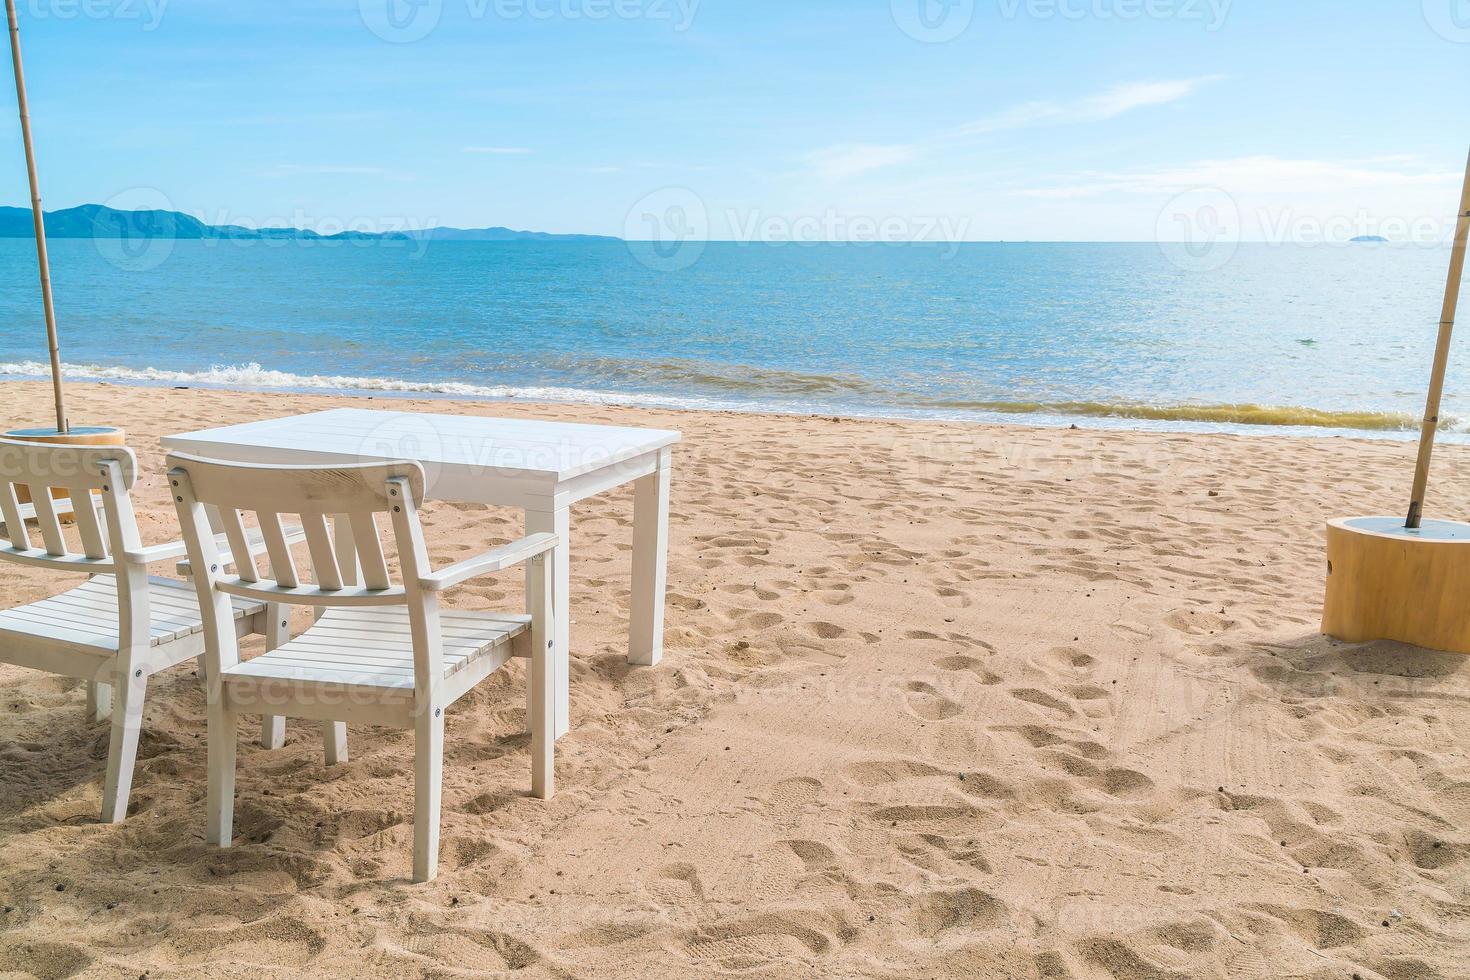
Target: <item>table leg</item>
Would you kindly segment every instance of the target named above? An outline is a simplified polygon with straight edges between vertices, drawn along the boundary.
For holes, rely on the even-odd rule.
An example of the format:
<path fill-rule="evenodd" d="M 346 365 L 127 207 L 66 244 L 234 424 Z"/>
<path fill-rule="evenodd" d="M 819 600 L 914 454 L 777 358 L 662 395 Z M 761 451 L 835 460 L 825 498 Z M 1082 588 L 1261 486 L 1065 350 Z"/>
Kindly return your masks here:
<path fill-rule="evenodd" d="M 558 739 L 570 730 L 569 705 L 569 554 L 569 508 L 562 507 L 547 511 L 526 511 L 526 530 L 528 534 L 549 532 L 557 535 L 559 544 L 554 553 L 552 576 L 552 605 L 555 623 L 553 668 L 555 675 L 554 682 L 555 732 Z M 532 595 L 532 566 L 527 564 L 527 594 Z"/>
<path fill-rule="evenodd" d="M 666 448 L 660 452 L 656 471 L 635 481 L 634 532 L 632 565 L 631 609 L 628 662 L 637 665 L 657 665 L 662 655 L 667 553 L 667 532 L 671 466 L 671 451 Z"/>

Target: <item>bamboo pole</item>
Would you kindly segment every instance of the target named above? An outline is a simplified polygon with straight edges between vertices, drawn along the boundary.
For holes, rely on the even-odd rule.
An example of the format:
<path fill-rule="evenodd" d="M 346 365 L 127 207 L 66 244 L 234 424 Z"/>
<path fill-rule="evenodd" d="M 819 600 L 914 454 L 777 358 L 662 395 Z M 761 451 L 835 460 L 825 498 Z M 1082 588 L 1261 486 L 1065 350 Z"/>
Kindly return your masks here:
<path fill-rule="evenodd" d="M 1406 528 L 1416 529 L 1421 526 L 1423 504 L 1427 490 L 1429 470 L 1439 423 L 1440 409 L 1445 377 L 1466 260 L 1467 242 L 1470 238 L 1470 160 L 1467 160 L 1466 178 L 1460 204 L 1440 327 L 1423 425 Z"/>
<path fill-rule="evenodd" d="M 57 432 L 63 434 L 69 432 L 63 394 L 58 338 L 52 292 L 42 206 L 24 80 L 15 0 L 5 0 L 21 127 L 31 195 L 40 280 L 45 317 L 53 384 Z"/>

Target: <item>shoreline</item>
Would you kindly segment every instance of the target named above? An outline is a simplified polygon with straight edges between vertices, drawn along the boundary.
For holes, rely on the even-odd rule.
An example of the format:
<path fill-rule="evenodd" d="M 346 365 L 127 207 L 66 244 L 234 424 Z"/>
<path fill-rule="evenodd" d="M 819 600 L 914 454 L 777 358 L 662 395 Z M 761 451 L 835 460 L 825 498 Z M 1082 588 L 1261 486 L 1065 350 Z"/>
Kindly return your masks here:
<path fill-rule="evenodd" d="M 1136 418 L 1116 415 L 1038 411 L 997 411 L 934 408 L 925 410 L 883 409 L 840 405 L 804 406 L 793 400 L 749 400 L 538 386 L 522 388 L 386 378 L 322 378 L 361 382 L 365 385 L 262 384 L 201 378 L 212 373 L 247 373 L 312 380 L 250 364 L 199 372 L 91 366 L 99 371 L 69 374 L 65 384 L 250 393 L 271 393 L 322 397 L 415 399 L 500 404 L 584 405 L 617 408 L 778 416 L 786 418 L 837 418 L 877 421 L 961 424 L 1049 429 L 1093 429 L 1111 431 L 1259 437 L 1357 439 L 1408 443 L 1419 440 L 1418 428 L 1360 428 L 1310 424 L 1276 424 L 1214 421 L 1184 418 Z M 1375 415 L 1384 413 L 1332 413 L 1310 408 L 1215 405 L 1136 407 L 1161 413 L 1197 411 L 1214 415 L 1231 410 L 1311 414 Z M 1446 444 L 1470 444 L 1470 430 L 1458 423 L 1440 431 L 1437 441 Z M 0 373 L 0 384 L 49 382 L 49 373 Z"/>

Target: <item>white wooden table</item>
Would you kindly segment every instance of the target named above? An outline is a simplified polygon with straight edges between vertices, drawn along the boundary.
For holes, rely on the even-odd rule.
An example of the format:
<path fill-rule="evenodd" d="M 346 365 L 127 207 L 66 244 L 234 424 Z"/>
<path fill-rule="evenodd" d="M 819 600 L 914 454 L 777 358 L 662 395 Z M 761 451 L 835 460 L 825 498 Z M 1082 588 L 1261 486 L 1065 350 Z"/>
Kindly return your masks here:
<path fill-rule="evenodd" d="M 555 532 L 564 543 L 570 540 L 569 508 L 573 503 L 628 483 L 634 483 L 633 568 L 628 662 L 649 666 L 659 661 L 662 651 L 671 448 L 682 436 L 673 431 L 500 418 L 356 409 L 337 409 L 163 437 L 166 450 L 237 462 L 269 464 L 367 462 L 410 458 L 424 466 L 430 499 L 522 508 L 527 533 Z M 557 549 L 553 585 L 556 620 L 557 685 L 556 704 L 558 737 L 568 731 L 568 634 L 569 550 L 565 545 Z"/>

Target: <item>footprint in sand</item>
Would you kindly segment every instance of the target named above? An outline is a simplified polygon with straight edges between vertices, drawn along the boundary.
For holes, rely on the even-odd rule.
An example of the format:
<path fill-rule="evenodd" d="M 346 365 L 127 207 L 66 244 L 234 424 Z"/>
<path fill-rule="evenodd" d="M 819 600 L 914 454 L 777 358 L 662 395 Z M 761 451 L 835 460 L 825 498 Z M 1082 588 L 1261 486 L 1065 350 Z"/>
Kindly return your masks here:
<path fill-rule="evenodd" d="M 910 712 L 919 718 L 929 721 L 938 721 L 954 717 L 962 713 L 963 709 L 961 705 L 943 695 L 930 684 L 920 681 L 913 681 L 906 685 L 906 703 Z"/>
<path fill-rule="evenodd" d="M 646 886 L 651 895 L 661 904 L 683 908 L 689 907 L 691 901 L 702 903 L 706 897 L 704 887 L 693 864 L 678 862 L 661 867 L 653 878 Z"/>
<path fill-rule="evenodd" d="M 945 605 L 951 608 L 968 608 L 972 603 L 962 590 L 948 586 L 937 588 L 936 593 L 943 601 Z"/>
<path fill-rule="evenodd" d="M 833 640 L 848 635 L 848 631 L 844 628 L 828 622 L 819 621 L 806 624 L 806 628 L 818 638 L 824 640 Z"/>
<path fill-rule="evenodd" d="M 1147 776 L 1135 770 L 1114 767 L 1105 770 L 1092 782 L 1102 791 L 1112 796 L 1122 798 L 1139 798 L 1150 794 L 1154 788 L 1154 781 Z"/>
<path fill-rule="evenodd" d="M 679 937 L 683 952 L 694 961 L 716 961 L 727 970 L 749 970 L 774 962 L 792 959 L 806 959 L 828 953 L 835 941 L 825 933 L 802 922 L 795 914 L 767 913 L 759 915 L 703 925 Z"/>
<path fill-rule="evenodd" d="M 1004 902 L 989 893 L 973 888 L 928 893 L 909 903 L 911 926 L 922 936 L 936 936 L 949 930 L 959 929 L 977 931 L 999 929 L 1010 922 L 1010 910 Z"/>
<path fill-rule="evenodd" d="M 976 658 L 963 655 L 955 655 L 942 658 L 936 662 L 936 666 L 942 670 L 954 672 L 970 672 L 979 678 L 981 683 L 987 686 L 996 686 L 1003 682 L 1003 677 L 985 668 L 984 662 Z"/>
<path fill-rule="evenodd" d="M 1011 689 L 1010 694 L 1017 699 L 1056 712 L 1066 719 L 1070 719 L 1076 716 L 1077 712 L 1069 705 L 1047 692 L 1031 688 Z"/>
<path fill-rule="evenodd" d="M 1097 661 L 1092 655 L 1073 647 L 1064 646 L 1050 649 L 1043 656 L 1048 663 L 1037 665 L 1042 669 L 1051 674 L 1051 666 L 1059 667 L 1070 673 L 1085 674 L 1096 665 Z"/>
<path fill-rule="evenodd" d="M 944 771 L 922 762 L 902 759 L 868 761 L 849 765 L 846 770 L 849 777 L 858 784 L 869 788 L 908 780 L 946 775 Z"/>
<path fill-rule="evenodd" d="M 1346 917 L 1330 911 L 1262 904 L 1252 907 L 1283 922 L 1290 932 L 1314 949 L 1324 950 L 1339 948 L 1357 943 L 1369 935 L 1367 931 Z"/>
<path fill-rule="evenodd" d="M 380 833 L 400 824 L 407 822 L 408 818 L 404 815 L 390 811 L 360 810 L 351 810 L 341 814 L 334 823 L 340 837 L 350 839 L 361 839 Z"/>
<path fill-rule="evenodd" d="M 793 777 L 779 781 L 773 788 L 764 802 L 777 823 L 795 823 L 805 811 L 816 803 L 824 787 L 819 780 L 809 777 Z"/>
<path fill-rule="evenodd" d="M 1005 822 L 1003 817 L 990 810 L 962 803 L 925 805 L 911 804 L 875 807 L 868 812 L 869 818 L 876 824 L 896 831 L 971 839 L 977 833 L 996 829 Z"/>
<path fill-rule="evenodd" d="M 5 948 L 2 955 L 7 971 L 14 970 L 19 974 L 43 978 L 71 977 L 84 971 L 95 961 L 77 945 L 38 941 L 33 941 Z"/>
<path fill-rule="evenodd" d="M 819 842 L 811 840 L 798 839 L 782 841 L 802 863 L 806 871 L 815 872 L 833 869 L 838 865 L 836 853 L 829 847 Z"/>

